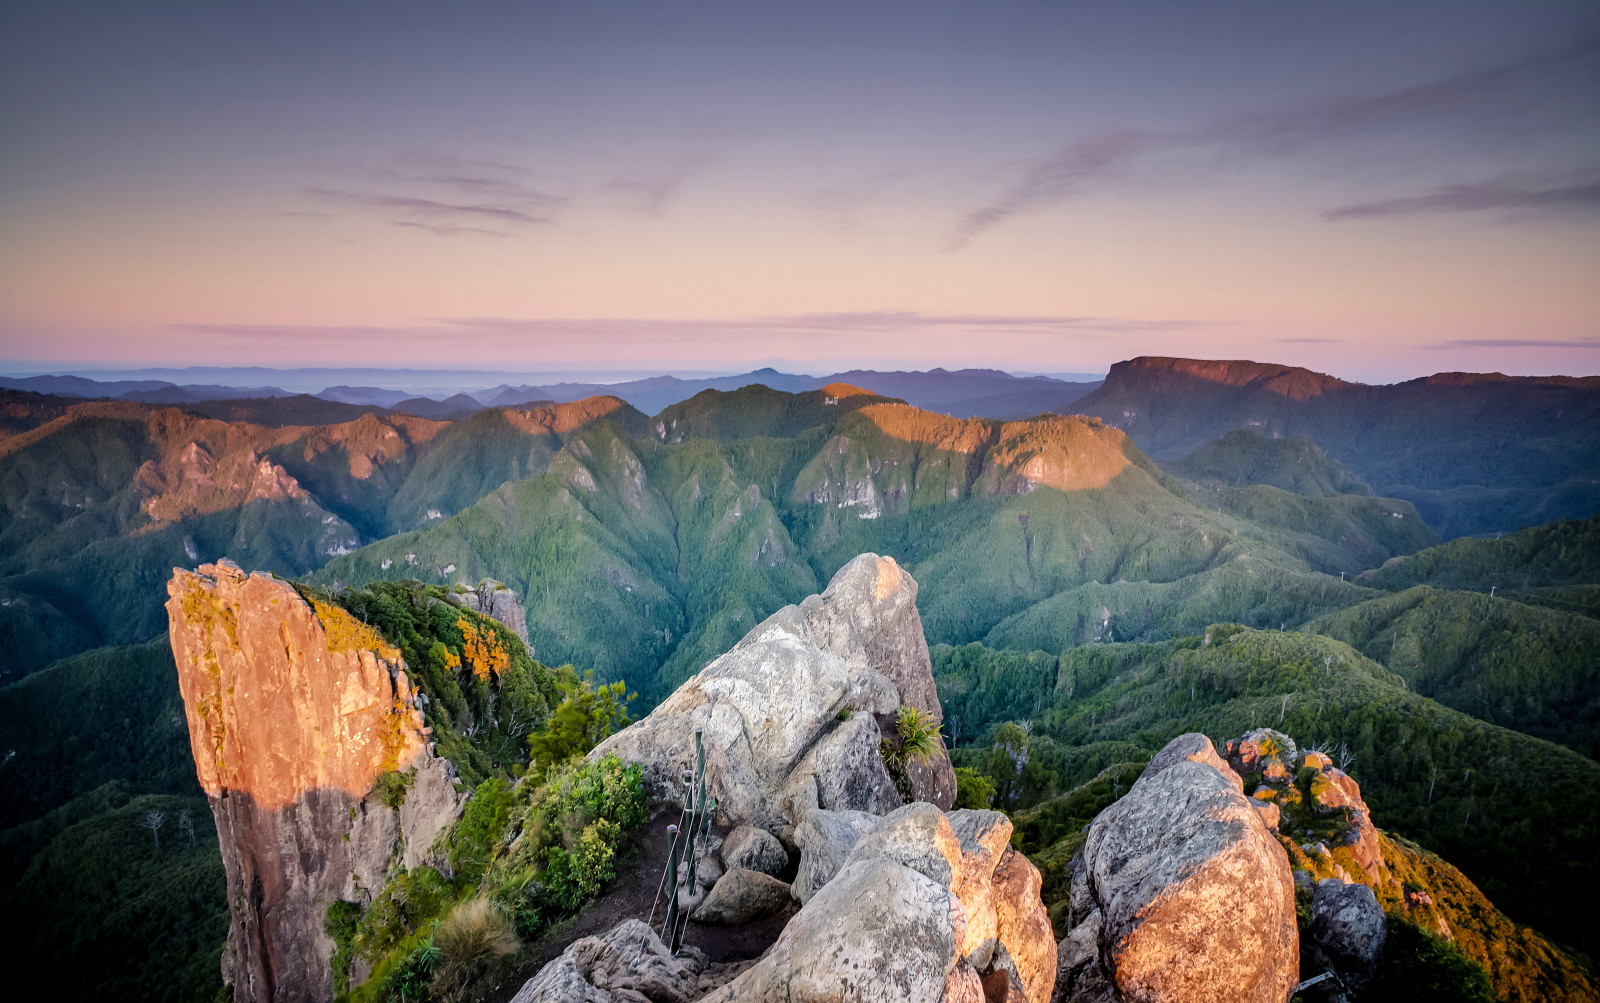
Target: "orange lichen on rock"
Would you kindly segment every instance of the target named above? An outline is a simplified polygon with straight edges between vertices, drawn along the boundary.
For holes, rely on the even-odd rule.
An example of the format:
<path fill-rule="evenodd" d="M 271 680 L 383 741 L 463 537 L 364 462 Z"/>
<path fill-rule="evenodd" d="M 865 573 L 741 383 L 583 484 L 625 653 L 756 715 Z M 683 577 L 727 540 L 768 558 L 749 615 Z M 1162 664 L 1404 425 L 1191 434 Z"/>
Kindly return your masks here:
<path fill-rule="evenodd" d="M 456 625 L 464 635 L 463 657 L 479 680 L 487 680 L 491 673 L 497 678 L 510 665 L 510 654 L 493 628 L 486 626 L 480 629 L 464 617 L 458 619 Z"/>
<path fill-rule="evenodd" d="M 312 606 L 325 631 L 330 652 L 356 651 L 363 648 L 370 649 L 386 661 L 397 662 L 401 656 L 399 649 L 387 643 L 375 629 L 357 619 L 345 610 L 319 600 L 313 600 Z"/>
<path fill-rule="evenodd" d="M 319 603 L 316 611 L 287 583 L 266 574 L 247 574 L 226 561 L 191 572 L 176 568 L 168 586 L 170 636 L 199 779 L 207 793 L 246 792 L 262 810 L 284 809 L 310 790 L 338 790 L 359 799 L 369 791 L 379 773 L 412 766 L 426 754 L 426 731 L 397 650 L 343 611 Z"/>
<path fill-rule="evenodd" d="M 1066 491 L 1103 488 L 1132 463 L 1125 452 L 1125 433 L 1084 416 L 1051 416 L 1004 423 L 985 461 L 985 476 L 991 491 L 1004 492 L 1032 489 L 1022 481 Z"/>
<path fill-rule="evenodd" d="M 997 423 L 982 419 L 961 419 L 925 411 L 907 404 L 883 403 L 868 405 L 860 409 L 860 414 L 868 418 L 883 432 L 898 439 L 934 446 L 940 449 L 969 454 L 977 452 L 988 444 L 994 433 Z"/>

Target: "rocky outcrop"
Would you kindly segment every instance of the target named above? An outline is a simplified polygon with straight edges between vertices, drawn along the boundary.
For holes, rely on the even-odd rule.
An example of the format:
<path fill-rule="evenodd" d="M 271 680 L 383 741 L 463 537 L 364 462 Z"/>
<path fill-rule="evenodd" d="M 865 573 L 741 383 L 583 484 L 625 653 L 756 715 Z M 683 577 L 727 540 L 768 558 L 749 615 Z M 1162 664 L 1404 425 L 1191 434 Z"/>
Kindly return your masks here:
<path fill-rule="evenodd" d="M 602 935 L 578 939 L 523 986 L 512 999 L 514 1003 L 687 1003 L 726 981 L 748 965 L 708 964 L 704 955 L 693 948 L 685 948 L 676 958 L 650 928 L 638 920 L 627 920 Z"/>
<path fill-rule="evenodd" d="M 803 904 L 841 869 L 858 840 L 877 825 L 879 818 L 871 813 L 857 811 L 835 812 L 814 808 L 794 830 L 794 839 L 799 852 L 799 871 L 793 886 L 793 896 Z"/>
<path fill-rule="evenodd" d="M 346 612 L 321 603 L 310 604 L 286 582 L 261 573 L 248 575 L 227 561 L 191 572 L 174 569 L 167 606 L 171 639 L 198 777 L 210 801 L 221 845 L 232 917 L 223 971 L 238 1000 L 283 1003 L 332 998 L 329 960 L 334 945 L 322 929 L 327 907 L 337 899 L 362 901 L 384 883 L 393 866 L 421 864 L 436 838 L 460 813 L 450 765 L 431 754 L 427 731 L 398 651 Z M 397 812 L 370 794 L 379 775 L 404 771 L 411 783 Z"/>
<path fill-rule="evenodd" d="M 913 706 L 937 722 L 943 720 L 916 602 L 917 584 L 893 559 L 865 553 L 843 566 L 823 593 L 778 611 L 686 683 L 645 718 L 603 742 L 591 756 L 613 755 L 645 764 L 647 781 L 662 799 L 673 797 L 680 772 L 691 765 L 694 729 L 702 730 L 720 822 L 759 826 L 793 846 L 795 826 L 812 810 L 888 812 L 902 803 L 877 751 L 884 732 L 875 714 L 887 721 L 903 705 Z M 954 775 L 941 742 L 930 764 L 912 770 L 914 797 L 948 808 L 955 795 Z"/>
<path fill-rule="evenodd" d="M 513 631 L 525 645 L 529 643 L 526 615 L 522 600 L 515 590 L 493 579 L 485 579 L 475 586 L 459 585 L 446 596 L 451 602 L 496 620 Z"/>
<path fill-rule="evenodd" d="M 1287 856 L 1226 767 L 1217 764 L 1204 736 L 1186 734 L 1168 745 L 1130 791 L 1100 814 L 1091 826 L 1071 893 L 1072 931 L 1059 947 L 1061 969 L 1058 1000 L 1136 1000 L 1147 1003 L 1283 1003 L 1298 981 L 1299 953 L 1292 880 Z"/>
<path fill-rule="evenodd" d="M 814 812 L 852 832 L 842 865 L 811 896 L 760 960 L 735 967 L 708 966 L 692 946 L 672 960 L 638 921 L 623 922 L 604 936 L 577 942 L 521 989 L 514 1003 L 634 1001 L 828 1003 L 840 1000 L 906 1003 L 1047 1003 L 1056 976 L 1056 946 L 1039 892 L 1040 875 L 1030 862 L 1010 848 L 1011 823 L 1000 812 L 942 810 L 919 801 L 881 818 L 827 818 L 838 813 Z M 705 922 L 722 909 L 723 888 L 729 902 L 764 897 L 783 883 L 757 872 L 730 868 L 692 917 Z"/>
<path fill-rule="evenodd" d="M 1010 821 L 997 812 L 944 811 L 919 801 L 887 815 L 854 841 L 840 869 L 812 895 L 765 956 L 748 971 L 705 999 L 725 1003 L 737 1000 L 830 1001 L 843 998 L 876 1001 L 987 1000 L 986 986 L 1015 984 L 1014 1000 L 1047 1001 L 1056 975 L 1056 947 L 1039 893 L 1038 869 L 1009 847 Z"/>
<path fill-rule="evenodd" d="M 1350 883 L 1326 877 L 1316 885 L 1311 904 L 1310 949 L 1322 968 L 1333 968 L 1350 989 L 1360 992 L 1370 984 L 1381 962 L 1387 934 L 1385 914 L 1372 888 L 1364 884 Z"/>

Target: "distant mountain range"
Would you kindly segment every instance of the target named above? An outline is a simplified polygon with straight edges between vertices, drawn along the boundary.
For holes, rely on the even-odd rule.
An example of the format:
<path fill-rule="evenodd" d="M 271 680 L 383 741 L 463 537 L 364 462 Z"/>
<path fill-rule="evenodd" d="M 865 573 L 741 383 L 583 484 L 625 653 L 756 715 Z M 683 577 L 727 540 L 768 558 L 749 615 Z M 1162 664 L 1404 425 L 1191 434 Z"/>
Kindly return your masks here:
<path fill-rule="evenodd" d="M 436 398 L 412 392 L 414 373 L 391 373 L 400 386 L 337 384 L 309 396 L 273 386 L 242 387 L 207 384 L 183 384 L 153 379 L 102 381 L 73 375 L 0 378 L 0 388 L 61 396 L 181 404 L 223 400 L 312 397 L 327 401 L 443 419 L 459 417 L 487 407 L 573 401 L 600 395 L 616 396 L 649 415 L 706 390 L 729 391 L 756 384 L 788 392 L 805 392 L 840 382 L 864 386 L 923 408 L 962 417 L 1020 418 L 1064 408 L 1099 386 L 1099 377 L 1083 373 L 1070 381 L 1046 376 L 1017 376 L 998 370 L 891 372 L 856 370 L 824 376 L 794 375 L 768 368 L 742 374 L 703 378 L 686 378 L 664 375 L 613 383 L 564 381 L 546 384 L 502 384 Z M 290 371 L 282 382 L 303 382 L 306 374 Z M 242 370 L 241 375 L 258 377 L 271 370 Z M 382 379 L 382 371 L 352 371 Z"/>
<path fill-rule="evenodd" d="M 1442 373 L 1384 387 L 1353 383 L 1301 368 L 1244 361 L 1214 361 L 1145 357 L 1114 364 L 1102 386 L 1072 404 L 1074 409 L 1125 430 L 1136 445 L 1159 463 L 1180 459 L 1234 430 L 1248 429 L 1270 439 L 1304 437 L 1347 467 L 1378 494 L 1412 501 L 1429 524 L 1446 538 L 1504 531 L 1564 518 L 1584 518 L 1600 510 L 1600 377 L 1510 377 L 1499 374 Z"/>

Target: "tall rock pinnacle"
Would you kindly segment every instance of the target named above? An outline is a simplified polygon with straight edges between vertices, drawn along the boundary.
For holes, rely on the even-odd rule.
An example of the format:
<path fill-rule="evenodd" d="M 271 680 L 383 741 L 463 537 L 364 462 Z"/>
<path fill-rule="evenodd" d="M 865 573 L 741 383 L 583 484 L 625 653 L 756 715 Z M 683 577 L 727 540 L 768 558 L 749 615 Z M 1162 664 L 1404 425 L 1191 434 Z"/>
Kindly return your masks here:
<path fill-rule="evenodd" d="M 287 583 L 268 575 L 245 573 L 227 561 L 191 572 L 174 568 L 167 605 L 171 638 L 198 777 L 209 799 L 219 834 L 233 918 L 223 968 L 238 1000 L 283 1003 L 332 998 L 329 958 L 334 946 L 321 927 L 328 906 L 337 899 L 361 901 L 384 884 L 393 865 L 420 863 L 439 831 L 451 824 L 460 809 L 449 764 L 430 755 L 426 729 L 398 650 L 344 611 L 320 602 L 309 603 Z M 415 769 L 415 780 L 398 811 L 368 796 L 380 774 Z"/>

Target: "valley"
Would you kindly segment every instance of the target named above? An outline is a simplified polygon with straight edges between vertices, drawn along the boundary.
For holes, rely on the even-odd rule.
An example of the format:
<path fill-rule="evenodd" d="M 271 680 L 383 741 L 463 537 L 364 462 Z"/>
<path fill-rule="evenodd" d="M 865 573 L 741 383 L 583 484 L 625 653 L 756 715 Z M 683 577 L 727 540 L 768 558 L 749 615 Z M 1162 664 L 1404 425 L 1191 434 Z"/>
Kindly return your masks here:
<path fill-rule="evenodd" d="M 392 603 L 496 580 L 523 599 L 532 690 L 512 701 L 427 679 L 430 723 L 473 788 L 526 764 L 520 736 L 549 717 L 559 665 L 636 692 L 642 716 L 779 610 L 819 592 L 860 553 L 890 556 L 912 576 L 954 765 L 983 774 L 1018 825 L 1066 797 L 1085 826 L 1169 740 L 1196 731 L 1221 742 L 1265 725 L 1348 753 L 1377 827 L 1445 869 L 1558 960 L 1553 984 L 1486 961 L 1502 994 L 1525 985 L 1582 985 L 1583 958 L 1600 947 L 1588 909 L 1600 884 L 1585 848 L 1600 827 L 1600 667 L 1597 388 L 1591 382 L 1445 376 L 1374 388 L 1287 368 L 1141 358 L 1115 367 L 1100 388 L 1025 418 L 960 386 L 921 409 L 882 386 L 839 381 L 812 388 L 710 387 L 646 413 L 618 395 L 483 408 L 432 418 L 369 402 L 243 397 L 204 402 L 86 401 L 7 390 L 7 437 L 0 440 L 0 720 L 9 738 L 1 772 L 0 877 L 52 920 L 15 936 L 82 973 L 70 999 L 113 985 L 94 958 L 166 929 L 165 958 L 185 957 L 181 999 L 214 993 L 217 932 L 228 922 L 215 834 L 193 771 L 162 604 L 172 569 L 226 560 L 280 577 L 382 629 L 420 672 L 435 642 L 460 647 L 454 627 L 394 618 Z M 102 875 L 88 857 L 140 854 L 132 820 L 151 809 L 194 819 L 181 857 L 162 831 L 154 863 Z M 137 907 L 106 922 L 50 901 L 64 881 L 110 882 Z M 1052 888 L 1070 848 L 1035 833 L 1026 847 Z M 135 964 L 128 985 L 156 985 L 170 961 Z"/>

